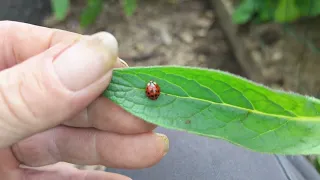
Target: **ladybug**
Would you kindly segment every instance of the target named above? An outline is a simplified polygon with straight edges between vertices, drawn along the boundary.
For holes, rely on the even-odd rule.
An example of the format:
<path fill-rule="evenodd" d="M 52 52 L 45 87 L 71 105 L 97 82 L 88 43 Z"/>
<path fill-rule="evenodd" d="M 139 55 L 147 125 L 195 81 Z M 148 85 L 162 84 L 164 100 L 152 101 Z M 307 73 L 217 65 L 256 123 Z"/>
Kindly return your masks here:
<path fill-rule="evenodd" d="M 160 87 L 156 82 L 151 80 L 152 81 L 149 81 L 146 87 L 146 94 L 148 98 L 152 100 L 156 100 L 160 95 Z"/>

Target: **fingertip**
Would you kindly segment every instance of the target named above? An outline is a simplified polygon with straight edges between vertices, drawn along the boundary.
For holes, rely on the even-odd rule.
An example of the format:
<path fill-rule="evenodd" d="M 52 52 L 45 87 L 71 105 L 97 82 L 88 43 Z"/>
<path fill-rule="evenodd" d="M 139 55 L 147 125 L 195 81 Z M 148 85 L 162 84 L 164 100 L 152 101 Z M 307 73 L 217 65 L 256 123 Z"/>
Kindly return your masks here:
<path fill-rule="evenodd" d="M 168 153 L 169 149 L 169 140 L 167 136 L 163 134 L 159 133 L 156 133 L 158 141 L 159 141 L 161 145 L 163 150 L 163 155 L 161 156 L 164 156 Z"/>
<path fill-rule="evenodd" d="M 102 31 L 103 32 L 99 32 L 92 35 L 91 37 L 93 37 L 101 40 L 105 47 L 109 47 L 106 49 L 104 50 L 108 50 L 110 54 L 112 54 L 114 56 L 118 56 L 118 42 L 114 35 L 112 35 L 112 34 L 108 32 Z"/>

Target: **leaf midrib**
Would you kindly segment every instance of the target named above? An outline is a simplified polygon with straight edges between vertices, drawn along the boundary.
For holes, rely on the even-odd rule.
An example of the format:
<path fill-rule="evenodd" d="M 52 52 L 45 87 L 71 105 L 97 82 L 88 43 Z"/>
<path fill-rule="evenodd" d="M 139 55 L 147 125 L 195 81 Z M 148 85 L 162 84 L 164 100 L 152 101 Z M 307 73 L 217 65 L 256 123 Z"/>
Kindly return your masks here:
<path fill-rule="evenodd" d="M 319 120 L 320 116 L 311 117 L 301 116 L 294 117 L 282 115 L 274 114 L 269 114 L 259 111 L 245 108 L 228 104 L 224 102 L 220 103 L 213 102 L 205 99 L 197 98 L 190 96 L 184 97 L 168 93 L 164 92 L 160 92 L 170 96 L 172 96 L 177 98 L 186 99 L 199 100 L 197 101 L 205 102 L 218 105 L 222 105 L 236 109 L 245 110 L 243 111 L 248 111 L 251 113 L 260 114 L 264 116 L 269 116 L 273 117 L 282 118 L 290 120 L 299 120 L 304 119 L 308 120 L 315 121 Z M 122 84 L 114 83 L 111 82 L 110 84 L 114 84 L 127 87 L 133 88 L 137 90 L 140 90 L 144 92 L 144 89 L 135 87 L 133 86 L 126 86 Z M 121 76 L 120 78 L 122 78 Z"/>

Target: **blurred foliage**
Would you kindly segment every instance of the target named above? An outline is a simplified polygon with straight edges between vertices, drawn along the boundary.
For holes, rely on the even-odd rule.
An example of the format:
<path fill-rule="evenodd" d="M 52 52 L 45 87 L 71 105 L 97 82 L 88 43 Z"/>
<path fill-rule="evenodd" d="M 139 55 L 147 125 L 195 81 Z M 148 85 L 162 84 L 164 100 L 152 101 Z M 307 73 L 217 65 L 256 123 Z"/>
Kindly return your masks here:
<path fill-rule="evenodd" d="M 82 27 L 86 27 L 93 23 L 101 12 L 103 8 L 103 0 L 87 0 L 87 5 L 85 9 L 83 11 L 81 15 L 80 22 L 80 26 Z"/>
<path fill-rule="evenodd" d="M 273 21 L 279 23 L 286 23 L 295 21 L 305 17 L 312 17 L 320 15 L 320 0 L 240 0 L 240 2 L 237 6 L 233 14 L 233 22 L 237 24 L 244 24 L 250 21 L 260 23 L 264 22 Z"/>
<path fill-rule="evenodd" d="M 70 1 L 68 0 L 51 0 L 51 3 L 54 14 L 56 19 L 60 21 L 64 19 L 65 19 L 66 16 L 68 12 L 70 4 Z"/>
<path fill-rule="evenodd" d="M 100 14 L 103 8 L 103 4 L 104 0 L 87 0 L 87 5 L 83 11 L 80 18 L 80 23 L 81 27 L 86 27 L 90 25 L 95 22 L 96 19 Z M 67 16 L 70 6 L 70 0 L 51 0 L 52 7 L 55 18 L 60 21 L 64 20 Z M 120 0 L 123 5 L 123 9 L 125 13 L 127 16 L 131 16 L 134 12 L 137 6 L 137 0 Z"/>
<path fill-rule="evenodd" d="M 137 4 L 136 0 L 124 0 L 123 6 L 124 4 L 124 10 L 127 16 L 131 16 L 134 12 L 136 8 Z"/>

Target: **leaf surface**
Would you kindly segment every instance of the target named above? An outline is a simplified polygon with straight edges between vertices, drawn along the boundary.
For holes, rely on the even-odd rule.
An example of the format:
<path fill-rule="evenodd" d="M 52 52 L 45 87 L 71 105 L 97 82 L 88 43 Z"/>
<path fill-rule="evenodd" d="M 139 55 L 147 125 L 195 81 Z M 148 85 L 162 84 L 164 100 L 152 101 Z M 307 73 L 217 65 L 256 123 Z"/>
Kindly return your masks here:
<path fill-rule="evenodd" d="M 132 16 L 132 15 L 135 11 L 137 7 L 137 1 L 135 0 L 123 0 L 123 5 L 124 11 L 127 16 Z"/>
<path fill-rule="evenodd" d="M 56 19 L 60 21 L 65 19 L 65 18 L 67 15 L 70 5 L 70 1 L 68 0 L 51 0 L 51 3 L 54 14 Z"/>
<path fill-rule="evenodd" d="M 242 24 L 246 23 L 250 20 L 256 9 L 256 4 L 255 0 L 244 0 L 235 10 L 232 15 L 232 21 L 237 24 Z"/>
<path fill-rule="evenodd" d="M 296 0 L 279 0 L 279 3 L 277 8 L 275 11 L 275 21 L 278 22 L 282 22 L 280 23 L 287 22 L 291 22 L 297 20 L 300 16 L 300 11 L 298 7 L 296 6 L 295 1 Z"/>
<path fill-rule="evenodd" d="M 103 0 L 89 0 L 87 1 L 87 5 L 86 7 L 81 14 L 80 22 L 80 26 L 83 27 L 87 27 L 95 22 L 95 21 L 100 14 L 103 8 Z"/>
<path fill-rule="evenodd" d="M 260 152 L 287 154 L 315 154 L 320 153 L 320 101 L 317 99 L 296 94 L 271 89 L 235 75 L 221 71 L 197 68 L 172 66 L 157 67 L 139 67 L 120 69 L 115 69 L 111 83 L 103 94 L 105 96 L 121 106 L 127 111 L 147 121 L 166 128 L 185 131 L 195 134 L 210 137 L 220 138 L 243 147 Z M 145 88 L 149 80 L 154 80 L 161 86 L 161 94 L 159 98 L 154 101 L 147 98 L 145 92 Z"/>

